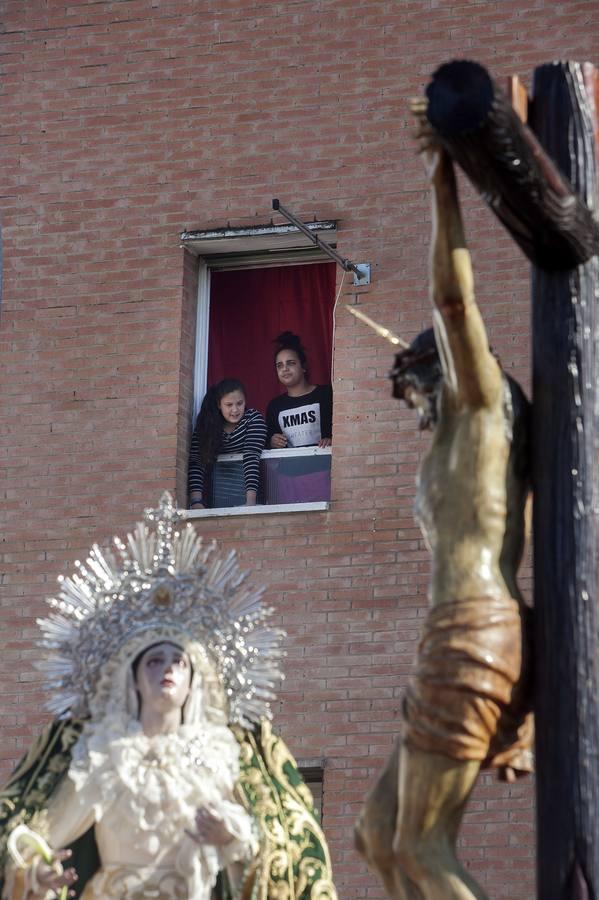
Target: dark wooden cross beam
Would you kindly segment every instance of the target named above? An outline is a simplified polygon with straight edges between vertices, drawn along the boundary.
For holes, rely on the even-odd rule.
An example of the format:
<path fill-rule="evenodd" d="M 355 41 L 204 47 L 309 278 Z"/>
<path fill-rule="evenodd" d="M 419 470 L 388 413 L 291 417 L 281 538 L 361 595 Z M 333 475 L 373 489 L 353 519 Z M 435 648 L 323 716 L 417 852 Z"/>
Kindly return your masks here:
<path fill-rule="evenodd" d="M 524 125 L 507 97 L 497 86 L 482 66 L 472 62 L 460 61 L 443 65 L 435 74 L 427 90 L 429 103 L 428 119 L 446 147 L 533 263 L 547 269 L 571 268 L 599 252 L 599 225 L 586 204 L 570 186 L 560 172 L 531 129 Z M 568 143 L 568 122 L 561 115 L 545 130 L 551 133 L 557 130 Z M 556 70 L 566 79 L 566 71 L 573 80 L 572 67 L 548 66 L 538 70 L 537 79 L 543 77 L 541 73 Z"/>
<path fill-rule="evenodd" d="M 535 691 L 537 783 L 538 900 L 599 900 L 599 629 L 598 560 L 599 478 L 599 223 L 591 210 L 597 210 L 597 166 L 599 86 L 596 70 L 588 64 L 558 63 L 537 68 L 527 128 L 485 70 L 473 62 L 453 62 L 439 68 L 428 88 L 429 120 L 442 142 L 532 262 L 533 423 Z"/>

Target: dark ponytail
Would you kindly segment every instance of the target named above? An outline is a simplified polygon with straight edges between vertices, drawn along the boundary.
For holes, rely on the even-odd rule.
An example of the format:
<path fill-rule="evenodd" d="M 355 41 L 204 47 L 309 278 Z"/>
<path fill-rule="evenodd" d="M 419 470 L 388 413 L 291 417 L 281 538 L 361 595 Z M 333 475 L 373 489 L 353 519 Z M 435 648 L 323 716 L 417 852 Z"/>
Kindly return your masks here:
<path fill-rule="evenodd" d="M 221 442 L 224 420 L 219 408 L 219 402 L 225 395 L 239 390 L 246 398 L 246 389 L 238 379 L 226 378 L 209 388 L 203 400 L 196 422 L 194 432 L 197 438 L 199 461 L 204 467 L 212 464 L 218 454 Z"/>

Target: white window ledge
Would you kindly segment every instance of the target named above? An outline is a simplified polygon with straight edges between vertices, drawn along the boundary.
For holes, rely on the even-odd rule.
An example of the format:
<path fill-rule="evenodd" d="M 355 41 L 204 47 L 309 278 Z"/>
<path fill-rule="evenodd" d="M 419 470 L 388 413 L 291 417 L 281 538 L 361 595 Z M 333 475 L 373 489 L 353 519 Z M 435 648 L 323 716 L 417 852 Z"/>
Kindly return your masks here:
<path fill-rule="evenodd" d="M 320 511 L 327 511 L 330 507 L 330 501 L 315 501 L 302 503 L 244 506 L 191 510 L 181 510 L 186 519 L 233 516 L 246 516 L 285 513 L 290 513 Z"/>
<path fill-rule="evenodd" d="M 304 234 L 294 225 L 285 223 L 277 225 L 269 224 L 245 227 L 224 227 L 207 230 L 186 230 L 180 233 L 181 246 L 187 248 L 197 255 L 206 256 L 264 252 L 276 253 L 284 249 L 310 248 L 314 253 L 314 249 Z M 328 243 L 334 242 L 337 234 L 337 220 L 305 222 L 307 229 L 316 234 L 323 233 Z M 322 257 L 323 255 L 319 247 L 316 251 Z"/>
<path fill-rule="evenodd" d="M 322 448 L 315 446 L 309 446 L 307 447 L 263 450 L 261 454 L 261 459 L 270 459 L 274 458 L 285 459 L 291 459 L 303 457 L 322 456 L 332 456 L 332 447 Z M 228 453 L 226 454 L 219 454 L 216 458 L 218 462 L 227 461 L 243 461 L 243 453 Z"/>

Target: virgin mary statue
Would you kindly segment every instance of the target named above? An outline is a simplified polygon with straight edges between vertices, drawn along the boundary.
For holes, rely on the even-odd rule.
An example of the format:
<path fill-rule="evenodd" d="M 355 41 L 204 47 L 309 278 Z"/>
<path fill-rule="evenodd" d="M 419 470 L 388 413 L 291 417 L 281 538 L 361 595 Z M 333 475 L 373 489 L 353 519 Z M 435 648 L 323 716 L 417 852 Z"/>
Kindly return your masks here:
<path fill-rule="evenodd" d="M 74 897 L 122 900 L 207 900 L 211 898 L 255 900 L 336 900 L 326 842 L 313 813 L 311 798 L 284 743 L 271 732 L 269 702 L 280 677 L 282 633 L 269 625 L 270 610 L 261 603 L 261 591 L 246 587 L 233 552 L 224 558 L 202 544 L 191 525 L 179 530 L 179 515 L 167 493 L 156 510 L 149 510 L 125 543 L 115 539 L 115 549 L 102 551 L 96 545 L 74 576 L 62 580 L 59 596 L 48 600 L 53 612 L 39 622 L 42 631 L 40 668 L 44 671 L 54 719 L 23 760 L 0 795 L 0 884 L 2 900 L 29 900 Z"/>

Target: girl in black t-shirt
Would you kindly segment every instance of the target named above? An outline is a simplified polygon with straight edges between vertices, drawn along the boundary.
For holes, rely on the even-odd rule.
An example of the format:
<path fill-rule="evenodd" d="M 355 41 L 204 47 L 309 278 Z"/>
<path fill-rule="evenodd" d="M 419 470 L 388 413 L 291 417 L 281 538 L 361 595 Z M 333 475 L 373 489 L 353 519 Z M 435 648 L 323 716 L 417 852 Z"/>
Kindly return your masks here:
<path fill-rule="evenodd" d="M 276 338 L 275 366 L 280 383 L 285 386 L 287 393 L 273 398 L 267 406 L 267 446 L 273 449 L 309 446 L 330 447 L 332 437 L 332 385 L 312 385 L 308 378 L 306 354 L 298 336 L 290 332 L 284 332 Z"/>

